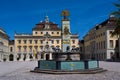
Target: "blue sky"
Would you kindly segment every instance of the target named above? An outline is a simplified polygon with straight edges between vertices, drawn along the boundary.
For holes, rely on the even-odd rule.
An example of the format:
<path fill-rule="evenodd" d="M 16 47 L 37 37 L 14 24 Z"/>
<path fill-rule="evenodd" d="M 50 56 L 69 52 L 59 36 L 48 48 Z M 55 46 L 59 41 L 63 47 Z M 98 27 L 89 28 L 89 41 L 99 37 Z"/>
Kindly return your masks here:
<path fill-rule="evenodd" d="M 59 25 L 60 28 L 61 26 L 61 18 L 60 14 L 62 11 L 62 10 L 66 9 L 70 12 L 70 16 L 71 24 L 70 22 L 71 32 L 74 33 L 74 34 L 77 33 L 79 34 L 79 39 L 82 39 L 85 34 L 93 27 L 97 24 L 98 24 L 109 18 L 110 13 L 117 10 L 117 8 L 112 4 L 118 2 L 118 0 L 0 0 L 0 25 L 7 33 L 10 37 L 10 39 L 14 39 L 14 34 L 15 30 L 17 33 L 32 33 L 32 28 L 36 27 L 35 26 L 35 24 L 39 23 L 42 19 L 43 22 L 45 16 L 47 15 L 49 16 L 49 20 Z"/>

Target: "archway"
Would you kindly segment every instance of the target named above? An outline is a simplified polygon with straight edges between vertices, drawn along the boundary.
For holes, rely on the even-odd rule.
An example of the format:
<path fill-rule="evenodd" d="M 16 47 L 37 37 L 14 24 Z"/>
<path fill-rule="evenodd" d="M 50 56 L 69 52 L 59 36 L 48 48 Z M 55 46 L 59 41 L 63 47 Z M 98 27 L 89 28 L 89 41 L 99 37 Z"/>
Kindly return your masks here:
<path fill-rule="evenodd" d="M 46 60 L 49 60 L 49 54 L 46 54 Z"/>
<path fill-rule="evenodd" d="M 44 53 L 41 53 L 41 59 L 44 59 Z"/>
<path fill-rule="evenodd" d="M 11 54 L 9 56 L 9 61 L 13 61 L 14 60 L 14 56 L 15 55 Z"/>
<path fill-rule="evenodd" d="M 110 58 L 113 62 L 115 58 L 115 57 L 113 52 L 111 52 L 110 54 Z"/>

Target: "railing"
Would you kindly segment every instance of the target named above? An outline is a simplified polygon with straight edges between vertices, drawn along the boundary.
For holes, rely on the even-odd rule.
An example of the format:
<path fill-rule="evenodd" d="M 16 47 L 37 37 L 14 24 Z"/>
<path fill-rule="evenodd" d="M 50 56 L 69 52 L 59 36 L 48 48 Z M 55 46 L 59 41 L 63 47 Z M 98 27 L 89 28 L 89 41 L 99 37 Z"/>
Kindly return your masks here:
<path fill-rule="evenodd" d="M 31 36 L 32 34 L 25 33 L 21 34 L 16 33 L 15 36 Z"/>

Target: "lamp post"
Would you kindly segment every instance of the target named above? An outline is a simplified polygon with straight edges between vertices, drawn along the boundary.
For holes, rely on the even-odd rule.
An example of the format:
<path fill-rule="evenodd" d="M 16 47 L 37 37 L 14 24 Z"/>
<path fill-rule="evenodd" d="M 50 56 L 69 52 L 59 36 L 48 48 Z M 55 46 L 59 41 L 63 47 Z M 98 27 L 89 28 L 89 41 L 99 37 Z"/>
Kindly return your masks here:
<path fill-rule="evenodd" d="M 0 61 L 4 60 L 3 59 L 2 57 L 3 53 L 3 49 L 0 49 Z"/>

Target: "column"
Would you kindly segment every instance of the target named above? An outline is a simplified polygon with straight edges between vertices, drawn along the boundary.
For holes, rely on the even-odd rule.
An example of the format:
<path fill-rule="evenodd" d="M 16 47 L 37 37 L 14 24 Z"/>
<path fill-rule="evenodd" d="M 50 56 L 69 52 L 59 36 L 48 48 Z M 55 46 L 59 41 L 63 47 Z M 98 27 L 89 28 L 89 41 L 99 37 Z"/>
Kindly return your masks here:
<path fill-rule="evenodd" d="M 22 52 L 21 55 L 21 56 L 19 60 L 19 61 L 23 61 L 24 56 Z"/>
<path fill-rule="evenodd" d="M 13 56 L 14 61 L 17 61 L 17 54 L 13 53 L 14 57 Z"/>
<path fill-rule="evenodd" d="M 49 53 L 49 59 L 52 60 L 53 58 L 52 57 L 52 53 Z"/>
<path fill-rule="evenodd" d="M 46 60 L 46 53 L 44 53 L 44 57 L 43 60 Z"/>
<path fill-rule="evenodd" d="M 24 61 L 30 61 L 30 56 L 28 52 L 26 55 L 26 60 Z"/>

